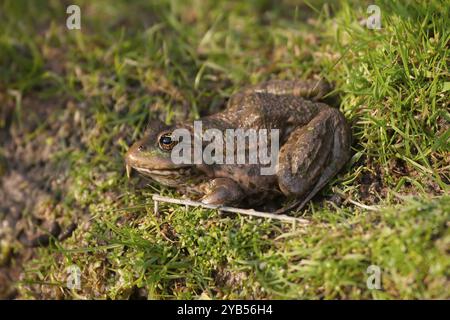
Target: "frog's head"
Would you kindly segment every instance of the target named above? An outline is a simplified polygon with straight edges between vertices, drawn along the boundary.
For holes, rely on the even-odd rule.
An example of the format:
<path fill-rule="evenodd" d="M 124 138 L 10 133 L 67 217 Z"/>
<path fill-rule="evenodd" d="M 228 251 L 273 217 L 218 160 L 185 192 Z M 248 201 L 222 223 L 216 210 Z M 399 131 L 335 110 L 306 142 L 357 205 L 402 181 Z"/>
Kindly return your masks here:
<path fill-rule="evenodd" d="M 169 126 L 159 123 L 151 123 L 143 138 L 138 141 L 131 146 L 126 155 L 125 160 L 128 177 L 132 169 L 136 170 L 141 174 L 150 178 L 162 184 L 175 187 L 198 177 L 199 173 L 196 167 L 192 164 L 177 164 L 172 161 L 171 153 L 173 148 L 177 143 L 172 137 L 172 133 L 178 126 Z"/>

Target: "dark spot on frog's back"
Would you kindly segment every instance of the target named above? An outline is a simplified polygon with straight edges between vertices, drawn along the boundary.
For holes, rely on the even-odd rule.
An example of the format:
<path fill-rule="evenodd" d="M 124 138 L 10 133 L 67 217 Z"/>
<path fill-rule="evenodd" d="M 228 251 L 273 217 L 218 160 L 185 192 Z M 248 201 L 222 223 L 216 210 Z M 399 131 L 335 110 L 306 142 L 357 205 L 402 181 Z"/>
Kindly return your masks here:
<path fill-rule="evenodd" d="M 248 172 L 248 176 L 255 177 L 253 176 L 258 176 L 260 172 L 260 167 L 256 166 L 253 166 L 249 168 Z"/>

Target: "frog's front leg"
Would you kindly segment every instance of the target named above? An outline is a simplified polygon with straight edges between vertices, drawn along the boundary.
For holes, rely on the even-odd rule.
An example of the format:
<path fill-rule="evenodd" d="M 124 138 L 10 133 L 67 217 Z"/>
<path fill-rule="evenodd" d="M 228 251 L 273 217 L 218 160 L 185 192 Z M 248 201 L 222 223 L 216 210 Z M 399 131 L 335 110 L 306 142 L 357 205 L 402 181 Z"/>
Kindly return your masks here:
<path fill-rule="evenodd" d="M 350 156 L 350 132 L 344 117 L 337 109 L 331 108 L 325 108 L 314 118 L 306 125 L 299 128 L 292 132 L 287 141 L 280 150 L 277 174 L 279 187 L 286 196 L 293 196 L 298 199 L 294 206 L 301 207 L 315 195 L 345 164 L 348 160 Z"/>
<path fill-rule="evenodd" d="M 207 182 L 204 186 L 205 196 L 200 201 L 206 204 L 221 205 L 234 205 L 239 203 L 243 199 L 245 194 L 238 184 L 234 180 L 227 178 L 217 178 Z"/>

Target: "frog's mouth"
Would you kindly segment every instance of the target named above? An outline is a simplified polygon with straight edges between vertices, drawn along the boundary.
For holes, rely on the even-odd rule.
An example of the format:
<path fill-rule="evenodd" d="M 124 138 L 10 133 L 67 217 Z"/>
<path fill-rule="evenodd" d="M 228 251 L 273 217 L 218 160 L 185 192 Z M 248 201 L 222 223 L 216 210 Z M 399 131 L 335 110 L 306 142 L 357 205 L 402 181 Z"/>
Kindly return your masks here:
<path fill-rule="evenodd" d="M 131 166 L 127 165 L 126 164 L 127 176 L 130 177 L 131 170 L 134 169 L 143 175 L 152 177 L 153 176 L 163 176 L 170 177 L 175 176 L 179 177 L 182 176 L 189 175 L 192 171 L 190 167 L 185 167 L 166 169 L 157 169 L 159 170 L 144 168 L 146 167 L 136 167 L 132 168 Z"/>
<path fill-rule="evenodd" d="M 133 169 L 143 176 L 148 177 L 156 181 L 166 185 L 174 186 L 196 177 L 198 173 L 194 166 L 190 164 L 177 164 L 173 162 L 169 156 L 165 154 L 161 155 L 160 152 L 155 152 L 147 151 L 141 146 L 146 144 L 143 142 L 137 142 L 129 149 L 125 157 L 125 166 L 127 175 L 129 179 Z"/>
<path fill-rule="evenodd" d="M 130 178 L 131 173 L 133 169 L 137 171 L 141 174 L 145 176 L 167 176 L 165 177 L 183 176 L 189 174 L 192 166 L 183 164 L 179 165 L 172 163 L 170 159 L 162 158 L 157 158 L 153 161 L 149 160 L 148 157 L 137 154 L 132 150 L 128 152 L 125 159 L 125 164 L 127 177 Z"/>
<path fill-rule="evenodd" d="M 157 182 L 164 185 L 171 187 L 178 187 L 182 186 L 186 184 L 186 182 L 195 180 L 199 177 L 193 167 L 182 167 L 166 169 L 151 169 L 143 167 L 131 166 L 126 163 L 127 176 L 130 177 L 131 171 L 134 169 L 140 174 Z"/>

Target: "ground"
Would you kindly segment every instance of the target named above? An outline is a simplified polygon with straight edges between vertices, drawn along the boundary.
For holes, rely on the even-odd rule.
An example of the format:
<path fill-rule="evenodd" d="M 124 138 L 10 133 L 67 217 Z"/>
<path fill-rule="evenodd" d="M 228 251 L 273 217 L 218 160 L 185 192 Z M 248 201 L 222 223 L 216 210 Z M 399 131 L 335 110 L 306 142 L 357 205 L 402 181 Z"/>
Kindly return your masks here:
<path fill-rule="evenodd" d="M 368 2 L 360 1 L 235 1 L 103 1 L 27 1 L 5 0 L 0 3 L 0 162 L 0 298 L 191 299 L 286 299 L 311 299 L 450 298 L 449 279 L 450 148 L 449 1 L 375 1 L 381 12 L 381 30 L 366 28 Z M 134 175 L 130 180 L 126 179 L 123 157 L 129 145 L 141 136 L 149 120 L 157 118 L 168 123 L 195 118 L 218 111 L 231 94 L 243 86 L 271 79 L 305 79 L 321 77 L 333 83 L 337 104 L 352 125 L 352 160 L 303 211 L 291 213 L 312 221 L 305 227 L 280 222 L 162 204 L 158 213 L 153 213 L 152 193 L 178 197 L 182 195 Z M 81 30 L 66 29 L 66 7 L 76 3 L 81 8 Z M 35 247 L 28 239 L 54 228 L 56 223 L 65 235 Z M 373 270 L 380 270 L 380 288 L 369 287 Z M 80 272 L 80 287 L 67 286 L 74 278 Z"/>

